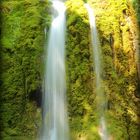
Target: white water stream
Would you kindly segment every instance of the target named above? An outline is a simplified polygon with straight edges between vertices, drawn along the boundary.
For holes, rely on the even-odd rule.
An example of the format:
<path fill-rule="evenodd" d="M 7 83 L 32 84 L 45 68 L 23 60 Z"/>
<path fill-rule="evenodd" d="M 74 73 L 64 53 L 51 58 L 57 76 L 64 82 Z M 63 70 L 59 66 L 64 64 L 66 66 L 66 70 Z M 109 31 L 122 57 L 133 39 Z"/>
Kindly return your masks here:
<path fill-rule="evenodd" d="M 68 120 L 66 106 L 66 91 L 65 70 L 65 48 L 64 50 L 65 42 L 65 27 L 66 29 L 65 20 L 65 12 L 66 8 L 63 2 L 62 2 L 58 0 L 52 0 L 52 10 L 53 14 L 51 26 L 49 36 L 47 47 L 47 55 L 45 59 L 46 63 L 45 76 L 44 85 L 45 83 L 45 89 L 43 99 L 43 124 L 42 129 L 41 140 L 67 140 L 69 139 L 68 132 Z"/>
<path fill-rule="evenodd" d="M 96 26 L 96 22 L 94 12 L 92 8 L 91 8 L 89 4 L 85 4 L 85 8 L 87 9 L 89 17 L 91 33 L 91 41 L 93 49 L 93 60 L 95 69 L 96 85 L 96 96 L 98 109 L 98 113 L 100 118 L 99 130 L 99 134 L 102 140 L 108 140 L 109 138 L 108 139 L 108 134 L 107 130 L 106 125 L 104 114 L 105 113 L 104 111 L 106 107 L 106 106 L 105 96 L 102 88 L 102 84 L 101 71 L 102 73 L 101 64 L 101 57 L 100 46 L 97 30 Z"/>

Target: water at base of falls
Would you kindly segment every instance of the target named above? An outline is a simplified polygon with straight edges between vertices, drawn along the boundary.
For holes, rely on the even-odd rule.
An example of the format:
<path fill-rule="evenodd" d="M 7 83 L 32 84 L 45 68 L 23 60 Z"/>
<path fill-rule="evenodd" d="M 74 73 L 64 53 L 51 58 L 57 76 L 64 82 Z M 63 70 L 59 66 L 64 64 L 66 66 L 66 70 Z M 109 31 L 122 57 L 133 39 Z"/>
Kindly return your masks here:
<path fill-rule="evenodd" d="M 66 97 L 65 93 L 66 93 L 65 72 L 65 53 L 64 49 L 65 41 L 65 12 L 66 8 L 63 2 L 60 2 L 59 0 L 56 0 L 52 1 L 53 18 L 50 30 L 47 48 L 47 55 L 45 59 L 46 63 L 44 82 L 45 89 L 43 97 L 43 121 L 40 140 L 67 140 L 69 139 L 68 132 L 68 120 L 66 106 Z"/>
<path fill-rule="evenodd" d="M 101 117 L 100 122 L 100 127 L 98 131 L 99 134 L 102 140 L 109 140 L 109 139 L 108 136 L 109 138 L 106 126 L 105 118 L 103 117 Z"/>
<path fill-rule="evenodd" d="M 100 55 L 101 57 L 100 49 L 100 45 L 98 37 L 98 35 L 96 27 L 95 17 L 93 9 L 91 8 L 89 4 L 85 4 L 85 8 L 87 9 L 89 17 L 91 33 L 91 38 L 93 50 L 94 57 L 93 58 L 93 62 L 95 63 L 95 67 L 96 83 L 96 96 L 97 100 L 98 112 L 100 118 L 99 131 L 98 131 L 100 136 L 102 140 L 109 140 L 106 125 L 104 114 L 104 110 L 106 106 L 105 96 L 102 89 L 102 85 L 101 72 L 101 64 Z"/>

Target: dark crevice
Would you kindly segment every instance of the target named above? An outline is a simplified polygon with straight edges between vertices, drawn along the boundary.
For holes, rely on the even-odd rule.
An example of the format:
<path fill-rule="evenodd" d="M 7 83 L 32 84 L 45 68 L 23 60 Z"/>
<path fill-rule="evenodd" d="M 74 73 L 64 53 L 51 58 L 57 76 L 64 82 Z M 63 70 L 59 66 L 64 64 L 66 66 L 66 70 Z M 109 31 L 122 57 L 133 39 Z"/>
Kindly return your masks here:
<path fill-rule="evenodd" d="M 29 95 L 29 100 L 31 101 L 35 101 L 37 106 L 37 107 L 41 107 L 42 97 L 42 95 L 41 88 L 40 88 L 36 89 L 36 90 L 31 92 Z"/>

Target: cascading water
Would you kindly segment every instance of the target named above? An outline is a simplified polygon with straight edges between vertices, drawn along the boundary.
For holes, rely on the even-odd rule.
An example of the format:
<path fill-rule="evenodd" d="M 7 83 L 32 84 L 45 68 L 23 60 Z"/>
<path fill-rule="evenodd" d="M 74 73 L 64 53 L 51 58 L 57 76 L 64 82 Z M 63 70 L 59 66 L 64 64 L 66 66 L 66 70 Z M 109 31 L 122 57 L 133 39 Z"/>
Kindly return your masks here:
<path fill-rule="evenodd" d="M 87 9 L 89 17 L 90 23 L 91 34 L 91 38 L 93 50 L 94 57 L 92 58 L 95 60 L 93 60 L 95 64 L 95 68 L 96 84 L 96 95 L 98 110 L 99 115 L 100 119 L 100 121 L 99 134 L 102 140 L 107 140 L 109 139 L 108 136 L 106 125 L 104 114 L 105 113 L 104 111 L 106 107 L 106 103 L 104 93 L 102 89 L 102 85 L 101 72 L 101 64 L 100 55 L 101 57 L 100 49 L 100 45 L 99 41 L 98 36 L 96 25 L 94 13 L 93 9 L 88 5 L 90 4 L 85 4 L 85 8 Z"/>
<path fill-rule="evenodd" d="M 68 140 L 68 124 L 66 106 L 66 99 L 65 95 L 66 91 L 65 74 L 65 58 L 64 54 L 65 36 L 65 27 L 66 29 L 65 22 L 65 12 L 66 8 L 63 2 L 62 2 L 58 0 L 53 0 L 52 2 L 52 6 L 53 18 L 50 30 L 49 38 L 47 48 L 47 55 L 45 60 L 47 60 L 46 65 L 44 87 L 45 88 L 43 100 L 43 123 L 41 136 L 40 140 Z"/>

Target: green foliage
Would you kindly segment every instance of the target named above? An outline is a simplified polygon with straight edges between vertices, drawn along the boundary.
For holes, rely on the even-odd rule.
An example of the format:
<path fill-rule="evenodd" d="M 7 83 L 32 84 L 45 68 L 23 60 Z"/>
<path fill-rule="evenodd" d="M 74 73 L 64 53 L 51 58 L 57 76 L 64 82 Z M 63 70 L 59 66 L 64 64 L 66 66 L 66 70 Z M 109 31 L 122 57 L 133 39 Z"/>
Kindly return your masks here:
<path fill-rule="evenodd" d="M 136 23 L 135 14 L 130 4 L 127 0 L 121 0 L 117 1 L 107 0 L 101 1 L 99 0 L 95 2 L 89 0 L 89 2 L 94 9 L 96 17 L 97 26 L 99 34 L 102 52 L 103 71 L 102 75 L 105 92 L 108 102 L 107 118 L 107 122 L 110 138 L 115 138 L 116 140 L 123 139 L 127 139 L 131 138 L 136 139 L 138 138 L 139 130 L 137 130 L 138 126 L 137 124 L 138 122 L 137 118 L 139 113 L 138 109 L 139 107 L 134 105 L 135 103 L 139 104 L 139 102 L 134 95 L 137 89 L 137 73 L 134 47 L 136 47 L 134 43 L 137 27 Z M 99 118 L 94 116 L 96 116 L 96 106 L 95 83 L 95 79 L 93 69 L 94 65 L 92 61 L 92 55 L 90 35 L 89 28 L 89 23 L 88 19 L 87 12 L 84 7 L 84 4 L 82 0 L 75 1 L 73 0 L 66 1 L 67 9 L 67 36 L 66 53 L 67 75 L 68 106 L 69 108 L 70 122 L 70 126 L 72 134 L 72 139 L 84 139 L 89 140 L 100 139 L 98 135 L 98 131 L 99 123 L 97 123 Z M 132 127 L 128 124 L 133 123 Z M 87 123 L 90 122 L 90 125 Z M 134 132 L 131 130 L 134 129 Z"/>
<path fill-rule="evenodd" d="M 103 56 L 103 71 L 104 69 L 103 75 L 105 90 L 105 92 L 108 98 L 109 112 L 111 119 L 107 117 L 107 120 L 112 120 L 108 123 L 110 134 L 117 139 L 128 139 L 130 138 L 137 139 L 140 131 L 135 131 L 135 136 L 131 134 L 131 130 L 137 128 L 137 123 L 135 123 L 139 121 L 133 118 L 137 118 L 139 113 L 138 106 L 133 105 L 139 102 L 134 95 L 136 91 L 137 87 L 137 80 L 136 57 L 136 53 L 133 48 L 137 46 L 133 43 L 138 35 L 134 35 L 133 33 L 137 34 L 137 29 L 136 20 L 134 17 L 134 12 L 129 2 L 125 0 L 123 1 L 114 1 L 108 0 L 110 1 L 105 1 L 102 4 L 101 1 L 92 4 L 95 10 L 97 22 L 97 25 L 99 32 L 100 37 Z M 129 123 L 133 123 L 133 128 L 130 127 Z M 103 11 L 105 7 L 106 12 Z M 112 132 L 117 132 L 115 133 Z"/>
<path fill-rule="evenodd" d="M 70 128 L 72 132 L 72 138 L 70 139 L 80 139 L 81 135 L 83 135 L 85 127 L 84 118 L 88 121 L 90 117 L 93 100 L 95 95 L 93 93 L 93 83 L 92 74 L 93 72 L 90 52 L 91 52 L 89 44 L 90 44 L 89 34 L 90 34 L 87 12 L 83 5 L 84 4 L 82 0 L 74 1 L 75 0 L 71 0 L 66 2 L 67 10 L 67 36 L 66 47 L 66 51 L 67 81 L 68 109 L 70 120 Z"/>
<path fill-rule="evenodd" d="M 1 75 L 0 79 L 1 83 L 0 88 L 1 92 L 0 105 L 1 105 L 0 110 L 0 126 L 1 126 L 0 130 L 3 137 L 19 135 L 25 135 L 29 136 L 36 135 L 37 128 L 35 126 L 35 122 L 31 121 L 36 119 L 36 111 L 37 105 L 30 101 L 30 94 L 35 91 L 41 87 L 41 74 L 42 70 L 41 69 L 42 62 L 41 56 L 43 51 L 44 37 L 43 33 L 45 25 L 49 24 L 45 22 L 50 20 L 48 15 L 47 17 L 47 12 L 46 8 L 48 8 L 48 4 L 46 1 L 42 2 L 35 0 L 22 0 L 18 1 L 2 1 L 1 8 L 2 12 L 1 14 L 2 20 L 2 24 L 1 29 L 2 27 L 1 50 Z M 32 117 L 30 116 L 32 111 Z"/>
<path fill-rule="evenodd" d="M 41 118 L 40 115 L 40 109 L 37 109 L 37 105 L 35 101 L 31 101 L 30 96 L 39 89 L 40 89 L 42 80 L 41 75 L 43 71 L 42 60 L 41 56 L 43 52 L 44 36 L 44 26 L 48 31 L 51 19 L 48 10 L 50 5 L 47 1 L 29 0 L 2 0 L 0 9 L 1 9 L 2 24 L 1 25 L 2 33 L 0 53 L 0 65 L 2 66 L 0 70 L 1 75 L 0 76 L 0 129 L 2 138 L 7 140 L 14 136 L 13 139 L 22 140 L 28 139 L 31 140 L 31 137 L 36 135 Z M 97 1 L 88 0 L 88 2 L 95 9 L 96 20 L 101 46 L 102 53 L 103 71 L 102 75 L 104 87 L 104 91 L 108 101 L 108 109 L 106 112 L 107 116 L 106 117 L 110 138 L 117 140 L 124 139 L 132 139 L 137 140 L 139 137 L 139 125 L 140 121 L 139 116 L 140 100 L 134 96 L 137 92 L 137 74 L 135 52 L 135 39 L 137 32 L 135 13 L 128 0 L 95 0 Z M 84 3 L 87 0 L 66 0 L 67 12 L 66 10 L 67 21 L 66 59 L 68 107 L 71 135 L 71 139 L 76 140 L 84 139 L 87 140 L 99 140 L 100 138 L 98 133 L 99 129 L 99 117 L 97 114 L 97 109 L 95 89 L 94 63 L 92 60 L 92 53 L 90 31 L 88 16 Z M 138 2 L 134 1 L 134 6 L 137 12 L 138 20 L 139 18 L 139 7 Z M 14 137 L 19 135 L 24 137 Z"/>
<path fill-rule="evenodd" d="M 138 0 L 129 0 L 132 2 L 133 6 L 136 11 L 137 15 L 137 18 L 140 26 L 140 1 Z"/>
<path fill-rule="evenodd" d="M 91 86 L 90 88 L 85 87 L 88 85 L 84 83 L 90 81 L 91 77 L 90 76 L 90 64 L 89 49 L 88 45 L 89 43 L 88 36 L 89 28 L 88 24 L 83 21 L 85 20 L 81 18 L 84 17 L 85 10 L 82 6 L 83 6 L 83 1 L 79 1 L 81 0 L 77 1 L 68 1 L 66 4 L 68 8 L 67 13 L 67 36 L 66 55 L 67 66 L 68 84 L 68 91 L 69 109 L 70 117 L 72 114 L 79 115 L 77 114 L 81 115 L 84 113 L 84 109 L 83 104 L 84 100 L 88 97 L 91 90 Z M 77 9 L 78 6 L 81 6 L 82 7 Z M 75 105 L 76 103 L 76 107 Z"/>

